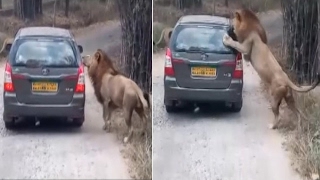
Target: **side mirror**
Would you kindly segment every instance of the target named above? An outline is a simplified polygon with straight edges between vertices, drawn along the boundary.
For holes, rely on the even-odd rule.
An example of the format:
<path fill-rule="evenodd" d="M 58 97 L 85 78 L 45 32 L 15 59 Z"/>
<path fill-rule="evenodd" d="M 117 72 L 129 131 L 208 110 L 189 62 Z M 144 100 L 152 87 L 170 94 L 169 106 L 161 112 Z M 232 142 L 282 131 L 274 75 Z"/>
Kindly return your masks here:
<path fill-rule="evenodd" d="M 80 45 L 78 45 L 78 50 L 79 48 L 80 53 L 83 53 L 83 47 Z"/>
<path fill-rule="evenodd" d="M 9 52 L 12 46 L 11 42 L 10 44 L 6 44 L 5 49 L 8 53 Z"/>
<path fill-rule="evenodd" d="M 172 32 L 171 30 L 168 34 L 169 39 L 171 39 Z"/>

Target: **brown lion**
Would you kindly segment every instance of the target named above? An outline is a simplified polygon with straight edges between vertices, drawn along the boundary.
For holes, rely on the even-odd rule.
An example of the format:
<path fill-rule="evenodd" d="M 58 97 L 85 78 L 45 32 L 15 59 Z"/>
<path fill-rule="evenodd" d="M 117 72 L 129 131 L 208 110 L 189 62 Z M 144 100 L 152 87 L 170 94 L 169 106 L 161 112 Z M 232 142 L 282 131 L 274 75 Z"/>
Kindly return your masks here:
<path fill-rule="evenodd" d="M 103 118 L 105 123 L 103 129 L 110 133 L 111 120 L 111 116 L 113 111 L 117 108 L 122 108 L 124 112 L 124 118 L 126 123 L 128 127 L 128 135 L 124 139 L 124 143 L 129 142 L 132 136 L 133 132 L 133 128 L 131 124 L 131 120 L 133 111 L 135 110 L 141 119 L 143 126 L 143 134 L 146 130 L 147 126 L 147 110 L 150 106 L 150 101 L 149 94 L 142 91 L 135 82 L 125 76 L 115 69 L 111 60 L 103 50 L 98 49 L 92 57 L 88 56 L 83 58 L 83 63 L 88 69 L 88 74 L 91 80 L 98 102 L 102 104 L 103 110 Z"/>
<path fill-rule="evenodd" d="M 223 38 L 223 42 L 224 44 L 233 48 L 244 54 L 248 54 L 250 56 L 251 64 L 255 70 L 256 70 L 260 77 L 266 84 L 272 97 L 271 107 L 275 117 L 274 122 L 268 126 L 272 129 L 279 128 L 280 119 L 279 114 L 279 106 L 283 98 L 285 100 L 288 106 L 297 116 L 300 121 L 300 114 L 305 118 L 307 117 L 296 107 L 292 92 L 292 90 L 305 93 L 315 88 L 320 82 L 320 75 L 311 87 L 299 87 L 294 84 L 283 70 L 265 42 L 264 41 L 265 36 L 260 32 L 262 32 L 261 28 L 263 28 L 259 23 L 258 19 L 255 14 L 251 11 L 246 9 L 242 9 L 235 12 L 235 16 L 233 20 L 234 31 L 239 41 L 237 42 L 233 40 L 227 34 Z"/>
<path fill-rule="evenodd" d="M 262 42 L 266 44 L 268 43 L 267 36 L 266 32 L 257 16 L 251 11 L 247 9 L 242 9 L 244 10 L 240 10 L 242 14 L 242 17 L 249 20 L 249 21 L 253 23 L 243 24 L 241 25 L 244 26 L 248 26 L 248 29 L 255 29 L 261 38 Z M 244 38 L 243 37 L 249 32 L 243 32 L 242 31 L 241 36 L 237 37 L 237 42 L 238 40 L 241 44 L 244 40 Z M 244 60 L 248 63 L 251 61 L 250 56 L 249 54 L 242 54 L 243 56 L 243 60 Z M 243 28 L 241 29 L 245 31 L 246 28 Z M 230 34 L 229 35 L 230 37 Z"/>
<path fill-rule="evenodd" d="M 165 41 L 165 45 L 168 46 L 172 33 L 173 28 L 165 28 L 162 30 L 159 40 L 155 43 L 153 40 L 153 45 L 156 46 L 158 46 L 161 42 L 163 38 Z"/>
<path fill-rule="evenodd" d="M 3 54 L 5 51 L 6 47 L 8 44 L 12 44 L 14 40 L 13 38 L 6 38 L 3 43 L 3 45 L 0 51 L 0 54 Z"/>

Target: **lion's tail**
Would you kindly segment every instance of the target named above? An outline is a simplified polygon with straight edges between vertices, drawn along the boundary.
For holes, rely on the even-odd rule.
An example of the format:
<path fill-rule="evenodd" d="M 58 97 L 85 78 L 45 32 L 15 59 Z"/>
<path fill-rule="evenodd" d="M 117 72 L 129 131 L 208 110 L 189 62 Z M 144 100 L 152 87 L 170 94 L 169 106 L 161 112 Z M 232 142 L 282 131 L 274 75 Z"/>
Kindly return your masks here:
<path fill-rule="evenodd" d="M 297 92 L 304 92 L 304 93 L 308 92 L 316 87 L 320 82 L 320 74 L 318 75 L 317 76 L 317 80 L 309 87 L 299 87 L 294 84 L 289 78 L 287 78 L 287 82 L 289 86 L 290 87 Z"/>
<path fill-rule="evenodd" d="M 2 55 L 2 53 L 3 53 L 6 46 L 9 42 L 7 42 L 11 40 L 10 39 L 6 38 L 3 43 L 3 45 L 0 51 L 0 55 Z"/>
<path fill-rule="evenodd" d="M 153 41 L 153 45 L 156 46 L 154 45 L 159 45 L 162 40 L 164 35 L 165 29 L 163 29 L 160 36 L 159 40 L 156 42 Z"/>
<path fill-rule="evenodd" d="M 143 92 L 140 90 L 137 95 L 138 95 L 139 98 L 143 106 L 144 110 L 145 110 L 150 107 L 150 97 L 148 93 L 144 92 Z"/>
<path fill-rule="evenodd" d="M 166 28 L 164 28 L 161 33 L 159 40 L 156 42 L 153 41 L 153 45 L 156 46 L 158 46 L 164 37 L 165 33 L 166 33 L 167 29 L 167 28 Z M 169 28 L 168 28 L 169 30 L 170 29 L 171 33 L 173 28 Z M 169 34 L 168 35 L 169 37 Z"/>

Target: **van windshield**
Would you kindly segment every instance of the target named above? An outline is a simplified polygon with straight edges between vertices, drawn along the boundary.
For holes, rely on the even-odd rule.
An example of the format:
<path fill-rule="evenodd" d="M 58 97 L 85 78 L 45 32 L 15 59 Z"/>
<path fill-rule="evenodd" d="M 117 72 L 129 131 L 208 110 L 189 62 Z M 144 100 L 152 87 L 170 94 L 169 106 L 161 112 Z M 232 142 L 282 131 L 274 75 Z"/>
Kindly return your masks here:
<path fill-rule="evenodd" d="M 73 67 L 77 66 L 75 54 L 71 45 L 68 41 L 60 39 L 43 39 L 21 39 L 16 42 L 15 47 L 13 54 L 12 63 L 15 66 L 25 66 L 29 63 L 35 63 L 40 66 L 57 67 Z"/>
<path fill-rule="evenodd" d="M 179 27 L 181 28 L 177 28 L 177 34 L 173 41 L 173 46 L 174 51 L 187 51 L 191 49 L 198 49 L 199 51 L 206 52 L 219 53 L 223 54 L 228 53 L 232 53 L 232 50 L 224 45 L 222 41 L 223 37 L 227 32 L 227 30 L 222 27 L 214 26 L 207 26 L 183 25 Z"/>

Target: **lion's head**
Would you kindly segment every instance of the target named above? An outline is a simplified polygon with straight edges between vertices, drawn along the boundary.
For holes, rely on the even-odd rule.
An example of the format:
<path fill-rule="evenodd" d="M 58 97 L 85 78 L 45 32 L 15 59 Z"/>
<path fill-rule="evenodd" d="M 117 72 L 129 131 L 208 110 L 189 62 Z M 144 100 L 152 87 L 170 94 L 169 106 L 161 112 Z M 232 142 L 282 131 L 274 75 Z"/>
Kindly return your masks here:
<path fill-rule="evenodd" d="M 3 43 L 2 47 L 0 51 L 0 55 L 4 53 L 5 53 L 5 56 L 9 53 L 11 46 L 14 40 L 13 38 L 6 38 Z"/>
<path fill-rule="evenodd" d="M 93 81 L 94 82 L 102 80 L 102 76 L 106 73 L 109 73 L 113 75 L 117 75 L 121 73 L 120 72 L 116 70 L 114 66 L 112 61 L 103 50 L 99 49 L 93 54 L 95 55 L 91 56 L 89 55 L 84 57 L 83 58 L 83 63 L 88 69 L 88 74 Z"/>
<path fill-rule="evenodd" d="M 232 23 L 234 28 L 234 32 L 236 35 L 239 42 L 243 42 L 249 35 L 250 33 L 254 31 L 258 33 L 262 41 L 266 44 L 267 44 L 267 37 L 266 32 L 262 25 L 261 25 L 260 21 L 256 15 L 251 10 L 247 9 L 240 9 L 242 10 L 237 10 L 234 14 L 234 19 L 233 17 Z"/>

